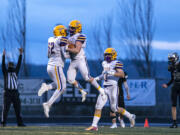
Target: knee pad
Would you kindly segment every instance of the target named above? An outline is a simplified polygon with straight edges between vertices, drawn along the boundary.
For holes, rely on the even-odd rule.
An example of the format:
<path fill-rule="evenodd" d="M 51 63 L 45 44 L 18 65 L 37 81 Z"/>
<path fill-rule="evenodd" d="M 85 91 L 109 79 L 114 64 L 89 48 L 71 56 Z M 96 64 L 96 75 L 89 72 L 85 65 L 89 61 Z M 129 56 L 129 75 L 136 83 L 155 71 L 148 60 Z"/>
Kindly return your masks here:
<path fill-rule="evenodd" d="M 66 84 L 63 84 L 62 86 L 62 90 L 65 90 L 66 88 Z"/>
<path fill-rule="evenodd" d="M 68 79 L 70 78 L 67 79 L 68 83 L 73 84 L 75 81 L 76 80 Z"/>
<path fill-rule="evenodd" d="M 103 106 L 100 104 L 96 103 L 95 108 L 95 109 L 102 110 Z"/>
<path fill-rule="evenodd" d="M 90 76 L 86 75 L 84 78 L 85 81 L 89 82 L 90 78 Z"/>
<path fill-rule="evenodd" d="M 66 89 L 62 89 L 61 93 L 62 91 L 62 95 Z"/>
<path fill-rule="evenodd" d="M 111 110 L 114 112 L 117 112 L 116 104 L 112 104 L 111 106 Z"/>

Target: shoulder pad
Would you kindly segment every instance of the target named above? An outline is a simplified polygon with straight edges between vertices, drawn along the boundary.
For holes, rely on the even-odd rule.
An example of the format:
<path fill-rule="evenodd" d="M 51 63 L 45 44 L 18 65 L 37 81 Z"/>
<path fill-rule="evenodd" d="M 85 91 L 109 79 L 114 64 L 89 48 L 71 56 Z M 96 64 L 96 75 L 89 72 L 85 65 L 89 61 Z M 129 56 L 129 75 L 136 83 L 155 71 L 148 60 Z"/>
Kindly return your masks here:
<path fill-rule="evenodd" d="M 80 34 L 77 38 L 76 42 L 77 41 L 84 42 L 86 40 L 86 36 L 82 34 Z"/>
<path fill-rule="evenodd" d="M 48 40 L 49 41 L 55 38 L 53 37 L 49 37 Z"/>
<path fill-rule="evenodd" d="M 106 61 L 103 61 L 102 64 L 103 67 L 106 63 Z"/>
<path fill-rule="evenodd" d="M 116 61 L 116 63 L 115 68 L 119 68 L 122 69 L 123 67 L 123 63 L 119 61 Z"/>
<path fill-rule="evenodd" d="M 60 42 L 60 46 L 65 46 L 67 44 L 68 40 L 68 38 L 66 37 L 61 37 Z"/>

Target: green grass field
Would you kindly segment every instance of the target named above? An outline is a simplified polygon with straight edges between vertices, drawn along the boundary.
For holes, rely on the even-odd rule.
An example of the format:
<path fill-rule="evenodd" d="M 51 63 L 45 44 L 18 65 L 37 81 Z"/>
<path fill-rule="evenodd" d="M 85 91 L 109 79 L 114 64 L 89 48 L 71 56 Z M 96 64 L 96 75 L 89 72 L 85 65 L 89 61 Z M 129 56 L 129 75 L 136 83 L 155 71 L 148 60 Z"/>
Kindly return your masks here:
<path fill-rule="evenodd" d="M 9 127 L 1 127 L 0 130 L 0 135 L 91 135 L 95 134 L 104 135 L 118 135 L 116 134 L 123 135 L 180 135 L 180 128 L 175 129 L 171 129 L 167 127 L 153 127 L 147 128 L 141 127 L 129 128 L 121 129 L 123 128 L 111 129 L 107 126 L 103 127 L 99 127 L 99 131 L 90 131 L 88 132 L 83 130 L 87 127 L 77 126 L 45 126 L 41 127 L 37 126 L 37 127 L 32 126 L 24 127 L 25 128 L 19 127 L 11 126 Z"/>

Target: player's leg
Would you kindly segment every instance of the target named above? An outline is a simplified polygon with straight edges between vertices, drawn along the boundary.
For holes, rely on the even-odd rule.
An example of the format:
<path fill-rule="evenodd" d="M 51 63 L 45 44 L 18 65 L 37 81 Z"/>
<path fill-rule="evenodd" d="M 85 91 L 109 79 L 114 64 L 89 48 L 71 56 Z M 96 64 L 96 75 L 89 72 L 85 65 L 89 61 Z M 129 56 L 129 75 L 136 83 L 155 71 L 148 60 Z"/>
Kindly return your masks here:
<path fill-rule="evenodd" d="M 91 126 L 85 129 L 85 130 L 89 131 L 90 130 L 96 130 L 97 132 L 98 128 L 98 123 L 101 117 L 102 108 L 103 108 L 107 101 L 107 95 L 105 95 L 105 99 L 102 99 L 102 96 L 100 95 L 99 94 L 95 108 L 95 111 L 92 124 Z"/>
<path fill-rule="evenodd" d="M 70 64 L 70 65 L 67 72 L 67 79 L 69 83 L 73 85 L 79 90 L 82 95 L 82 102 L 84 102 L 86 98 L 87 92 L 86 92 L 82 89 L 85 89 L 81 86 L 77 80 L 75 80 L 77 73 L 76 68 L 79 63 L 80 62 L 74 61 L 73 60 Z"/>
<path fill-rule="evenodd" d="M 49 84 L 43 83 L 42 84 L 39 90 L 38 91 L 38 96 L 42 96 L 45 92 L 49 90 L 56 89 L 56 84 L 53 82 Z"/>
<path fill-rule="evenodd" d="M 112 118 L 112 126 L 109 128 L 117 128 L 116 119 L 117 105 L 117 100 L 118 90 L 116 85 L 111 85 L 113 86 L 106 86 L 107 88 L 105 89 L 108 89 L 108 93 L 109 97 L 111 110 L 110 115 L 111 120 Z"/>
<path fill-rule="evenodd" d="M 172 108 L 171 106 L 172 116 L 173 122 L 171 126 L 169 127 L 172 128 L 177 128 L 178 127 L 177 122 L 177 112 L 176 108 L 177 104 L 177 93 L 178 95 L 177 90 L 179 89 L 175 86 L 173 86 L 171 92 L 171 96 Z"/>
<path fill-rule="evenodd" d="M 38 91 L 38 96 L 42 96 L 42 94 L 43 94 L 47 91 L 52 89 L 56 89 L 57 87 L 56 88 L 56 84 L 57 83 L 53 82 L 49 84 L 43 83 L 42 84 L 39 90 Z M 54 76 L 54 66 L 48 65 L 47 67 L 47 71 L 50 78 L 53 80 Z"/>
<path fill-rule="evenodd" d="M 46 117 L 49 117 L 49 110 L 52 105 L 57 99 L 57 97 L 58 99 L 60 95 L 65 91 L 66 87 L 66 79 L 64 74 L 63 71 L 62 67 L 60 67 L 54 66 L 54 68 L 53 66 L 54 70 L 52 70 L 52 75 L 54 76 L 50 76 L 53 78 L 50 78 L 54 81 L 52 82 L 55 82 L 57 88 L 51 97 L 47 102 L 43 103 L 43 106 Z"/>
<path fill-rule="evenodd" d="M 90 76 L 88 66 L 86 59 L 82 59 L 80 63 L 78 64 L 78 68 L 85 81 L 89 82 L 89 84 L 90 82 L 92 86 L 93 85 L 101 94 L 102 95 L 104 96 L 105 95 L 103 87 L 102 89 L 101 87 L 94 78 Z"/>
<path fill-rule="evenodd" d="M 133 114 L 132 114 L 125 109 L 121 107 L 118 107 L 117 112 L 128 118 L 130 121 L 130 127 L 134 127 L 135 125 L 135 120 L 136 116 Z"/>
<path fill-rule="evenodd" d="M 110 118 L 112 122 L 112 124 L 110 128 L 117 128 L 116 119 L 116 113 L 111 110 L 110 113 Z"/>
<path fill-rule="evenodd" d="M 135 120 L 136 116 L 135 115 L 130 113 L 126 110 L 124 108 L 120 107 L 117 106 L 117 99 L 118 97 L 117 98 L 118 94 L 117 96 L 118 91 L 118 87 L 114 85 L 112 86 L 114 90 L 112 92 L 112 97 L 110 99 L 111 107 L 112 111 L 117 112 L 121 114 L 129 119 L 131 124 L 130 123 L 130 127 L 134 127 L 135 125 Z M 114 108 L 115 106 L 116 105 L 116 108 Z M 116 102 L 114 100 L 115 98 Z M 115 97 L 116 94 L 116 99 Z M 114 104 L 115 102 L 116 104 Z"/>
<path fill-rule="evenodd" d="M 118 101 L 118 107 L 120 107 L 125 108 L 124 97 L 124 95 L 122 87 L 119 87 Z M 125 124 L 123 119 L 123 115 L 121 114 L 119 114 L 118 119 L 120 123 L 120 126 L 123 128 L 125 128 Z"/>
<path fill-rule="evenodd" d="M 86 99 L 86 97 L 87 93 L 84 89 L 80 84 L 79 82 L 75 80 L 73 84 L 80 92 L 82 97 L 82 101 L 83 103 Z"/>

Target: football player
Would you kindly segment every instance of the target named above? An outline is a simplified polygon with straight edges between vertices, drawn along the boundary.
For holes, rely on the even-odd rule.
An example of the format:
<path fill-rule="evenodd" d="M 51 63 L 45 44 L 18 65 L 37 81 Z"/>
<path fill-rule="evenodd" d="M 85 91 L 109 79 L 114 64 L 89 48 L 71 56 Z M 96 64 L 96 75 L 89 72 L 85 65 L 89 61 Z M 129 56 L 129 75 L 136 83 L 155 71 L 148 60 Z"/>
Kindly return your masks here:
<path fill-rule="evenodd" d="M 56 89 L 52 96 L 47 102 L 43 103 L 44 112 L 46 117 L 49 117 L 49 110 L 52 105 L 59 96 L 63 93 L 66 88 L 66 80 L 63 70 L 65 59 L 69 57 L 68 53 L 66 53 L 65 49 L 68 41 L 67 36 L 67 31 L 66 27 L 62 25 L 59 25 L 55 27 L 53 33 L 54 33 L 54 37 L 50 37 L 48 40 L 48 59 L 49 57 L 47 68 L 48 75 L 49 75 L 53 82 L 49 84 L 43 83 L 42 83 L 41 87 L 38 92 L 38 96 L 42 96 L 43 93 L 47 91 L 52 89 Z"/>
<path fill-rule="evenodd" d="M 106 95 L 105 101 L 104 99 L 103 101 L 101 96 L 98 96 L 97 102 L 95 107 L 95 111 L 93 121 L 91 126 L 85 129 L 85 130 L 90 131 L 88 130 L 93 130 L 97 131 L 98 130 L 98 126 L 97 125 L 100 119 L 101 115 L 102 109 L 106 103 L 109 97 L 110 103 L 111 111 L 119 113 L 128 118 L 129 118 L 130 122 L 130 127 L 134 127 L 135 123 L 135 115 L 130 113 L 126 110 L 123 108 L 117 106 L 118 85 L 118 79 L 124 77 L 123 66 L 123 64 L 119 61 L 116 60 L 117 54 L 117 53 L 114 48 L 107 48 L 104 53 L 104 61 L 102 62 L 103 70 L 102 74 L 94 79 L 99 80 L 104 79 L 104 83 L 103 83 Z"/>
<path fill-rule="evenodd" d="M 100 87 L 100 86 L 95 79 L 90 76 L 86 59 L 86 57 L 84 49 L 86 46 L 86 36 L 80 32 L 82 32 L 82 25 L 79 20 L 74 20 L 70 22 L 69 26 L 69 30 L 70 36 L 68 39 L 68 44 L 69 44 L 66 50 L 68 53 L 69 51 L 71 61 L 67 73 L 67 79 L 69 83 L 73 85 L 77 88 L 79 89 L 83 96 L 83 92 L 84 94 L 85 92 L 84 96 L 85 95 L 87 94 L 80 85 L 75 78 L 76 78 L 77 72 L 78 71 L 80 71 L 81 74 L 85 81 L 86 81 L 92 84 L 100 93 L 103 98 L 105 96 L 104 89 Z"/>

